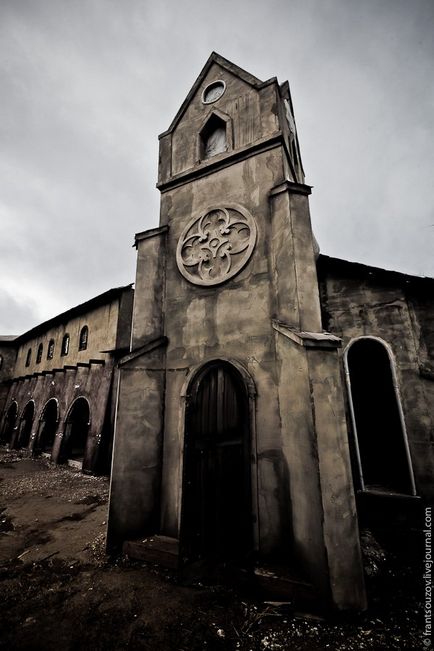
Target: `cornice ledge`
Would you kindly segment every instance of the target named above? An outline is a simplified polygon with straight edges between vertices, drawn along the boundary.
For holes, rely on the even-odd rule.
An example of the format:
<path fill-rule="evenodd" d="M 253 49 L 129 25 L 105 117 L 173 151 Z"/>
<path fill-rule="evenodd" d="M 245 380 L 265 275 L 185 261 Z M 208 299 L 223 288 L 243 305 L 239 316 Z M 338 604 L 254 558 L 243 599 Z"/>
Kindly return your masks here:
<path fill-rule="evenodd" d="M 215 156 L 175 175 L 165 181 L 156 183 L 156 187 L 162 192 L 166 191 L 207 175 L 215 171 L 229 166 L 236 162 L 246 159 L 253 155 L 276 147 L 285 142 L 281 131 L 276 131 L 274 133 L 242 147 Z"/>
<path fill-rule="evenodd" d="M 287 192 L 291 194 L 301 194 L 306 196 L 310 195 L 312 190 L 312 186 L 291 181 L 285 179 L 285 181 L 271 189 L 269 193 L 269 197 L 275 196 L 284 192 Z"/>
<path fill-rule="evenodd" d="M 165 234 L 169 229 L 169 225 L 165 225 L 151 229 L 146 230 L 135 234 L 135 238 L 133 246 L 137 248 L 138 242 L 147 239 L 160 235 Z"/>
<path fill-rule="evenodd" d="M 168 342 L 168 338 L 165 336 L 160 336 L 147 342 L 139 348 L 131 352 L 127 355 L 122 358 L 118 363 L 118 367 L 122 367 L 129 362 L 142 356 L 147 354 L 156 349 L 163 346 L 167 346 Z"/>
<path fill-rule="evenodd" d="M 300 331 L 277 320 L 272 320 L 272 326 L 276 331 L 297 344 L 306 348 L 326 349 L 333 350 L 342 347 L 342 339 L 328 332 L 314 332 Z"/>

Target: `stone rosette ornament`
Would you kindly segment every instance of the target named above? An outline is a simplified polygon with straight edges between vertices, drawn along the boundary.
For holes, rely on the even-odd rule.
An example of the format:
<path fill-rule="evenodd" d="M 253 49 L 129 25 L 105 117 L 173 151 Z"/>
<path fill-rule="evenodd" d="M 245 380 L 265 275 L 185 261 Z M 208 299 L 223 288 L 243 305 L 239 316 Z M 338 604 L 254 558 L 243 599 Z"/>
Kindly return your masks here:
<path fill-rule="evenodd" d="M 254 219 L 246 209 L 236 204 L 228 204 L 209 208 L 198 217 L 191 219 L 183 231 L 178 242 L 176 254 L 177 265 L 181 274 L 189 281 L 194 284 L 208 286 L 216 285 L 224 282 L 236 275 L 249 261 L 256 243 L 257 229 Z"/>

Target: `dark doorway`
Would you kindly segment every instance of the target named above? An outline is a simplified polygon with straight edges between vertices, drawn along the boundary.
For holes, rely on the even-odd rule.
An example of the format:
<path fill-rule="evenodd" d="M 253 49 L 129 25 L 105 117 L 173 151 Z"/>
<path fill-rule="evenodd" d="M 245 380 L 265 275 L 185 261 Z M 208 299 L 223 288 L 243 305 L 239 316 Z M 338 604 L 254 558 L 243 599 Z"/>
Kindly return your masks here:
<path fill-rule="evenodd" d="M 62 460 L 70 459 L 79 460 L 83 460 L 87 440 L 90 421 L 90 414 L 88 402 L 85 398 L 78 398 L 74 403 L 67 417 L 62 446 Z"/>
<path fill-rule="evenodd" d="M 10 406 L 6 414 L 1 436 L 1 443 L 11 444 L 14 435 L 14 431 L 17 418 L 18 410 L 17 402 L 13 402 Z"/>
<path fill-rule="evenodd" d="M 187 560 L 208 559 L 242 559 L 252 548 L 251 488 L 249 412 L 248 397 L 244 381 L 239 372 L 229 363 L 220 361 L 206 366 L 195 378 L 190 388 L 186 414 L 183 493 L 182 538 L 183 555 Z"/>
<path fill-rule="evenodd" d="M 51 453 L 53 446 L 58 423 L 58 407 L 56 399 L 50 399 L 46 404 L 43 410 L 39 425 L 37 438 L 36 451 L 38 453 Z"/>
<path fill-rule="evenodd" d="M 29 444 L 32 428 L 34 416 L 35 406 L 33 401 L 29 401 L 26 406 L 21 417 L 17 447 L 22 448 L 27 448 Z"/>
<path fill-rule="evenodd" d="M 361 488 L 368 490 L 383 490 L 407 494 L 414 493 L 404 430 L 389 355 L 385 346 L 377 340 L 369 338 L 363 338 L 354 342 L 349 349 L 347 358 L 350 382 L 355 442 L 358 449 L 361 480 Z"/>

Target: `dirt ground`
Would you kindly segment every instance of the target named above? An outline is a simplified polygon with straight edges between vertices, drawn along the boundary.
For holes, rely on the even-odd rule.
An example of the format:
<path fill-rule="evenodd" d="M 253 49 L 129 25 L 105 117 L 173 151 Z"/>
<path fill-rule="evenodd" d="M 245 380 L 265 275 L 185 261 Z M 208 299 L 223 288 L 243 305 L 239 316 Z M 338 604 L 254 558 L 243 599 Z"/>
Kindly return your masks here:
<path fill-rule="evenodd" d="M 398 556 L 392 552 L 386 553 L 366 531 L 364 535 L 370 604 L 369 612 L 356 616 L 327 620 L 298 613 L 288 604 L 271 604 L 228 586 L 203 584 L 196 580 L 181 580 L 171 572 L 124 558 L 108 558 L 103 550 L 107 513 L 108 479 L 85 476 L 67 467 L 55 466 L 47 460 L 24 458 L 19 453 L 0 450 L 0 650 L 69 651 L 84 649 L 95 651 L 124 650 L 180 651 L 225 650 L 356 651 L 417 651 L 423 648 L 420 631 L 422 624 L 421 610 L 420 567 L 411 555 Z"/>

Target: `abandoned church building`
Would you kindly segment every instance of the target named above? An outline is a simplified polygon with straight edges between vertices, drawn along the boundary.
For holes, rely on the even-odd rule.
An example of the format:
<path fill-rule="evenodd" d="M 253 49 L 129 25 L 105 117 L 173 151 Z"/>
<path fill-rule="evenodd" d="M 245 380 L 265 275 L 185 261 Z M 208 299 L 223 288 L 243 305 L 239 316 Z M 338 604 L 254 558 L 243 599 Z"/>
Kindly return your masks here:
<path fill-rule="evenodd" d="M 16 338 L 0 340 L 4 377 L 2 438 L 12 446 L 30 446 L 34 453 L 51 450 L 54 459 L 83 458 L 83 469 L 94 472 L 109 454 L 112 431 L 114 436 L 107 544 L 112 551 L 126 546 L 131 554 L 145 554 L 151 537 L 154 555 L 178 567 L 202 559 L 252 560 L 297 569 L 300 582 L 323 602 L 339 609 L 361 609 L 367 605 L 359 534 L 373 513 L 379 520 L 392 514 L 408 517 L 433 497 L 434 280 L 387 271 L 320 255 L 313 235 L 309 211 L 310 186 L 305 183 L 289 85 L 273 78 L 263 82 L 213 52 L 167 131 L 160 135 L 158 186 L 161 196 L 160 227 L 136 234 L 137 266 L 133 308 L 131 287 L 110 291 Z"/>

